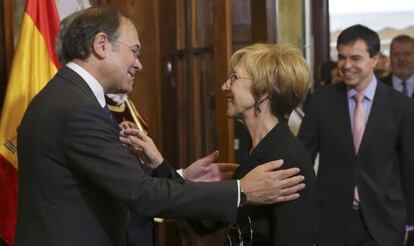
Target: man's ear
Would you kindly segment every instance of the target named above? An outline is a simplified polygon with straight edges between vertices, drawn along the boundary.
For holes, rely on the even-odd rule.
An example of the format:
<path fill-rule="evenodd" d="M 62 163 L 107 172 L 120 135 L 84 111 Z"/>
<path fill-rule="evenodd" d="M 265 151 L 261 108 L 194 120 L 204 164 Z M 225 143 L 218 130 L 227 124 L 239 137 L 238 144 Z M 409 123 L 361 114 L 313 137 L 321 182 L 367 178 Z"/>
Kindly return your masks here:
<path fill-rule="evenodd" d="M 373 58 L 374 60 L 373 68 L 375 68 L 377 65 L 379 61 L 379 54 L 375 54 L 377 55 L 372 56 L 372 60 Z"/>
<path fill-rule="evenodd" d="M 110 43 L 106 41 L 108 41 L 106 33 L 100 32 L 99 33 L 95 35 L 92 46 L 92 53 L 96 56 L 101 59 L 103 59 L 106 57 L 110 47 L 109 48 Z"/>

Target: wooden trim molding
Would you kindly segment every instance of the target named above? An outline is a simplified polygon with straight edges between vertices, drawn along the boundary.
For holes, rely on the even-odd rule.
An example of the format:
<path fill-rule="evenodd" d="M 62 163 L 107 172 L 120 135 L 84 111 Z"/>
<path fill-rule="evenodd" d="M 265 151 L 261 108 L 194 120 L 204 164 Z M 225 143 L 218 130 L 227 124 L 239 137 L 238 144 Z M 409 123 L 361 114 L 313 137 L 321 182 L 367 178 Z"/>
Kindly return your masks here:
<path fill-rule="evenodd" d="M 252 20 L 251 24 L 252 28 L 252 42 L 255 43 L 257 42 L 274 43 L 277 41 L 276 20 L 276 0 L 250 0 L 251 8 L 251 16 Z"/>
<path fill-rule="evenodd" d="M 322 64 L 330 60 L 330 45 L 329 10 L 329 0 L 313 0 L 311 8 L 312 8 L 312 35 L 314 39 L 314 62 L 313 60 L 315 78 L 319 81 L 319 69 Z"/>
<path fill-rule="evenodd" d="M 227 79 L 229 71 L 229 62 L 232 51 L 232 0 L 214 0 L 214 55 L 216 90 L 216 114 L 217 146 L 221 153 L 220 156 L 220 161 L 230 162 L 234 162 L 235 157 L 234 148 L 234 123 L 232 119 L 228 119 L 226 115 L 226 99 L 224 95 L 221 91 L 221 85 Z"/>
<path fill-rule="evenodd" d="M 6 62 L 6 67 L 7 75 L 10 73 L 11 65 L 14 53 L 14 42 L 13 15 L 13 1 L 11 0 L 4 0 L 3 5 L 3 12 L 4 30 L 4 47 Z"/>

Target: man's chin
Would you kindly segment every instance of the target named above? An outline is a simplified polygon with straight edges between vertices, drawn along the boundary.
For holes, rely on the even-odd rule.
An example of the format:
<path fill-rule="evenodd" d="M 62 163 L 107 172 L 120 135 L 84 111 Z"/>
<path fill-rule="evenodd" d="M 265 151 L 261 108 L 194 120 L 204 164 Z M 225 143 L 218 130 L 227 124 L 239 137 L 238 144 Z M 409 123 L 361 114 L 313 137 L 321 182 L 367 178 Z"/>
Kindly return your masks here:
<path fill-rule="evenodd" d="M 132 92 L 133 88 L 132 84 L 129 86 L 128 86 L 121 88 L 118 89 L 119 92 L 117 93 L 127 94 L 131 92 Z"/>
<path fill-rule="evenodd" d="M 401 72 L 399 74 L 398 70 L 397 72 L 394 72 L 394 73 L 397 77 L 401 79 L 402 78 L 407 78 L 411 77 L 412 73 L 410 76 L 410 73 L 406 72 L 407 71 Z"/>
<path fill-rule="evenodd" d="M 130 88 L 115 88 L 108 91 L 107 92 L 107 93 L 112 94 L 128 94 L 132 91 L 132 87 Z"/>
<path fill-rule="evenodd" d="M 357 84 L 357 81 L 351 80 L 344 80 L 344 82 L 347 86 L 352 88 L 356 86 L 357 86 L 358 82 Z"/>

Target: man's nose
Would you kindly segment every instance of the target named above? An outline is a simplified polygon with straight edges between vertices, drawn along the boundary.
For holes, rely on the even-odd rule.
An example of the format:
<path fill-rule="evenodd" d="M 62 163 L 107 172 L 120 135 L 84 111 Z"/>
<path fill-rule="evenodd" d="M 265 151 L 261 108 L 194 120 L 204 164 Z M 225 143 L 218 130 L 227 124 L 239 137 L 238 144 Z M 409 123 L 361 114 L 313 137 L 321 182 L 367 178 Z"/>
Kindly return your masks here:
<path fill-rule="evenodd" d="M 136 58 L 135 61 L 134 65 L 137 69 L 139 71 L 143 70 L 143 66 L 139 58 Z"/>

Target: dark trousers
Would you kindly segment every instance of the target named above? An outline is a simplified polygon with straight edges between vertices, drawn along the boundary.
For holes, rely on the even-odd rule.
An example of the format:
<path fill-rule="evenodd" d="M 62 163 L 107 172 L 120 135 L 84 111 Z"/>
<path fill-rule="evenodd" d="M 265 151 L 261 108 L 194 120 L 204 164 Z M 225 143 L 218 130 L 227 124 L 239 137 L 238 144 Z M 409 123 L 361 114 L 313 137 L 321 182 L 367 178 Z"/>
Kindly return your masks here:
<path fill-rule="evenodd" d="M 410 232 L 410 233 L 406 246 L 414 246 L 414 232 Z"/>
<path fill-rule="evenodd" d="M 6 242 L 0 237 L 0 246 L 7 246 Z"/>
<path fill-rule="evenodd" d="M 351 227 L 347 237 L 347 243 L 344 245 L 355 246 L 380 246 L 372 237 L 369 232 L 363 217 L 360 210 L 358 209 L 354 209 L 353 212 L 353 226 Z"/>

